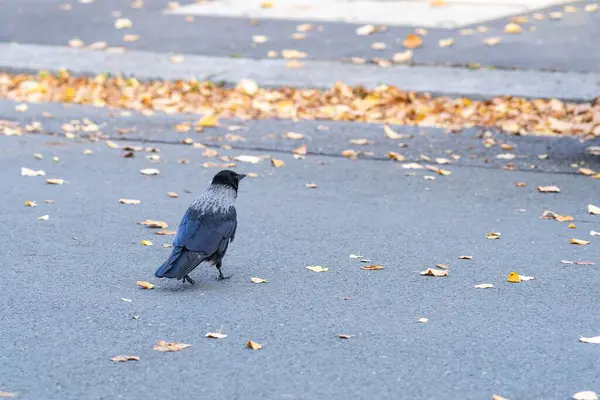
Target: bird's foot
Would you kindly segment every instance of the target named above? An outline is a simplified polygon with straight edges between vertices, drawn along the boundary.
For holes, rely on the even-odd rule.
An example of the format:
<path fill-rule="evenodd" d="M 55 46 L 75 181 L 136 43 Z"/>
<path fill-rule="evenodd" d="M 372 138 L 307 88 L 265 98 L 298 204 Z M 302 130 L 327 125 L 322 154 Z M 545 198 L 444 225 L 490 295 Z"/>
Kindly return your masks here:
<path fill-rule="evenodd" d="M 183 284 L 187 280 L 190 284 L 195 285 L 196 281 L 189 277 L 189 275 L 185 275 L 183 279 Z"/>
<path fill-rule="evenodd" d="M 233 274 L 226 276 L 223 275 L 221 271 L 219 271 L 219 277 L 218 275 L 217 280 L 224 280 L 229 279 L 234 276 L 233 275 Z"/>

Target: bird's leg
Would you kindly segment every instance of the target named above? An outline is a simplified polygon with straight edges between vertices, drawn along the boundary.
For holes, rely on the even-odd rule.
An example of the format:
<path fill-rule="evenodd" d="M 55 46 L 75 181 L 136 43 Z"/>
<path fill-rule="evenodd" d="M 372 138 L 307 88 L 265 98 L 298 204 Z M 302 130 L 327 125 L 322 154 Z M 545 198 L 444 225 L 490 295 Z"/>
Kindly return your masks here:
<path fill-rule="evenodd" d="M 219 275 L 218 279 L 221 280 L 228 279 L 232 277 L 234 275 L 224 276 L 221 269 L 222 265 L 222 263 L 220 260 L 216 265 L 217 270 L 218 268 Z"/>
<path fill-rule="evenodd" d="M 195 285 L 196 282 L 190 277 L 188 276 L 190 275 L 185 275 L 183 279 L 183 283 L 185 283 L 186 279 L 187 279 L 187 280 L 190 284 Z"/>

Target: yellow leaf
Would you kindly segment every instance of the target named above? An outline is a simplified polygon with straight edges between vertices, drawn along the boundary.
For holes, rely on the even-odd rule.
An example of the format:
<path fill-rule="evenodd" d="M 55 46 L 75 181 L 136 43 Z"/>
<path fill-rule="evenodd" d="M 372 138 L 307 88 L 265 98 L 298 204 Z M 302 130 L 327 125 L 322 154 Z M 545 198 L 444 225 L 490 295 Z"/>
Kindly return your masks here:
<path fill-rule="evenodd" d="M 504 29 L 504 32 L 510 34 L 517 34 L 522 32 L 522 29 L 520 25 L 516 23 L 512 22 L 508 24 L 507 24 Z"/>
<path fill-rule="evenodd" d="M 510 272 L 507 278 L 507 282 L 514 283 L 520 283 L 521 281 L 521 279 L 517 272 L 513 272 Z"/>
<path fill-rule="evenodd" d="M 424 276 L 443 277 L 448 275 L 448 270 L 440 270 L 429 268 L 424 271 L 422 271 L 421 270 L 420 275 Z"/>
<path fill-rule="evenodd" d="M 253 350 L 258 350 L 263 348 L 263 345 L 258 343 L 251 340 L 249 340 L 245 346 Z"/>
<path fill-rule="evenodd" d="M 147 168 L 145 169 L 141 169 L 140 172 L 141 174 L 146 175 L 156 175 L 160 174 L 160 171 L 157 169 L 151 168 Z"/>
<path fill-rule="evenodd" d="M 328 268 L 325 268 L 321 266 L 307 266 L 306 269 L 307 269 L 314 272 L 327 272 L 328 270 Z"/>
<path fill-rule="evenodd" d="M 219 339 L 227 338 L 227 334 L 224 334 L 220 332 L 210 332 L 206 334 L 207 339 L 208 338 Z"/>
<path fill-rule="evenodd" d="M 575 225 L 575 224 L 571 222 L 568 226 L 568 228 L 573 229 L 578 227 Z"/>
<path fill-rule="evenodd" d="M 387 155 L 388 158 L 397 161 L 404 161 L 405 159 L 405 158 L 402 154 L 395 152 L 388 152 Z"/>
<path fill-rule="evenodd" d="M 37 207 L 37 205 L 36 201 L 26 201 L 25 204 L 26 206 L 31 207 Z"/>
<path fill-rule="evenodd" d="M 588 213 L 594 215 L 600 215 L 600 207 L 598 207 L 592 204 L 589 204 L 588 207 Z"/>
<path fill-rule="evenodd" d="M 586 168 L 579 168 L 578 171 L 580 174 L 588 176 L 592 176 L 596 174 L 597 173 L 593 170 Z"/>
<path fill-rule="evenodd" d="M 214 115 L 209 114 L 204 116 L 200 119 L 200 120 L 196 122 L 196 125 L 202 127 L 214 127 L 219 125 L 217 117 Z"/>
<path fill-rule="evenodd" d="M 384 268 L 384 266 L 378 265 L 369 265 L 367 266 L 363 266 L 359 269 L 364 270 L 368 270 L 372 271 L 379 270 L 383 270 Z"/>
<path fill-rule="evenodd" d="M 154 285 L 148 282 L 144 281 L 136 281 L 136 285 L 142 288 L 143 289 L 153 289 L 154 287 Z"/>
<path fill-rule="evenodd" d="M 558 193 L 560 192 L 560 188 L 556 186 L 552 185 L 553 186 L 538 186 L 537 189 L 539 192 L 544 193 Z"/>
<path fill-rule="evenodd" d="M 176 342 L 167 342 L 163 340 L 159 340 L 153 347 L 153 350 L 161 352 L 177 352 L 192 346 L 189 344 L 182 343 Z"/>
<path fill-rule="evenodd" d="M 142 240 L 141 243 L 142 245 L 147 246 L 151 246 L 154 244 L 151 241 L 147 240 Z"/>
<path fill-rule="evenodd" d="M 485 283 L 481 284 L 478 284 L 474 286 L 475 288 L 484 289 L 489 288 L 493 288 L 493 284 Z"/>
<path fill-rule="evenodd" d="M 260 7 L 266 9 L 272 8 L 275 5 L 271 2 L 267 1 L 264 1 L 260 3 Z"/>
<path fill-rule="evenodd" d="M 132 205 L 140 204 L 142 202 L 139 200 L 133 199 L 129 199 L 121 198 L 120 200 L 119 198 L 119 203 L 123 204 Z"/>
<path fill-rule="evenodd" d="M 573 238 L 571 239 L 570 240 L 570 244 L 579 245 L 586 245 L 590 243 L 589 241 Z"/>
<path fill-rule="evenodd" d="M 489 232 L 486 236 L 487 239 L 500 239 L 501 235 L 500 233 L 496 232 Z"/>
<path fill-rule="evenodd" d="M 436 263 L 436 267 L 443 269 L 449 269 L 451 265 L 447 264 L 438 263 L 437 265 Z"/>
<path fill-rule="evenodd" d="M 272 158 L 271 160 L 271 164 L 276 168 L 279 168 L 285 165 L 284 161 L 279 159 Z"/>
<path fill-rule="evenodd" d="M 47 184 L 62 185 L 67 182 L 66 181 L 62 179 L 52 178 L 48 179 L 46 179 Z"/>
<path fill-rule="evenodd" d="M 305 145 L 303 145 L 299 147 L 292 150 L 292 153 L 298 155 L 306 155 L 307 153 L 307 146 Z"/>
<path fill-rule="evenodd" d="M 163 221 L 155 220 L 145 220 L 140 222 L 137 224 L 148 226 L 146 227 L 153 228 L 164 229 L 168 227 L 168 226 L 167 222 Z"/>
<path fill-rule="evenodd" d="M 423 41 L 421 37 L 417 35 L 413 34 L 408 34 L 404 40 L 403 41 L 403 46 L 408 49 L 415 49 L 421 46 Z"/>

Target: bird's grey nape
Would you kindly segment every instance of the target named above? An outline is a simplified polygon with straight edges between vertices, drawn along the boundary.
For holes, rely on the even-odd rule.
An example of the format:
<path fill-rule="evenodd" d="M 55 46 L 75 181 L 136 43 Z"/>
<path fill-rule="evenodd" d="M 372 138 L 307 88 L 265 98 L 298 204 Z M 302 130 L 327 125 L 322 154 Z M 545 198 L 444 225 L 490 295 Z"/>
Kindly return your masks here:
<path fill-rule="evenodd" d="M 218 213 L 224 213 L 228 211 L 230 207 L 234 205 L 237 195 L 237 191 L 233 188 L 227 185 L 217 184 L 211 184 L 205 192 L 192 203 L 190 207 L 204 213 L 208 212 L 213 214 Z"/>

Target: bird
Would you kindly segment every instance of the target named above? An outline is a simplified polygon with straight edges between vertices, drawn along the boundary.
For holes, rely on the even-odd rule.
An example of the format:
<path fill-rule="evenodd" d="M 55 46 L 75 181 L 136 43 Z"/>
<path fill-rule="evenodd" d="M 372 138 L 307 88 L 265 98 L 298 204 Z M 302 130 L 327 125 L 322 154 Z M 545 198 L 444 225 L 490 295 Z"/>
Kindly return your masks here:
<path fill-rule="evenodd" d="M 211 262 L 217 269 L 219 274 L 218 279 L 227 279 L 232 276 L 224 276 L 222 272 L 222 260 L 226 253 L 230 242 L 234 240 L 237 227 L 237 212 L 234 204 L 237 197 L 239 184 L 246 175 L 229 170 L 222 170 L 215 175 L 206 191 L 193 201 L 182 218 L 174 239 L 172 251 L 169 257 L 155 272 L 155 276 L 161 278 L 174 278 L 188 282 L 192 285 L 196 283 L 189 275 L 201 262 Z"/>

